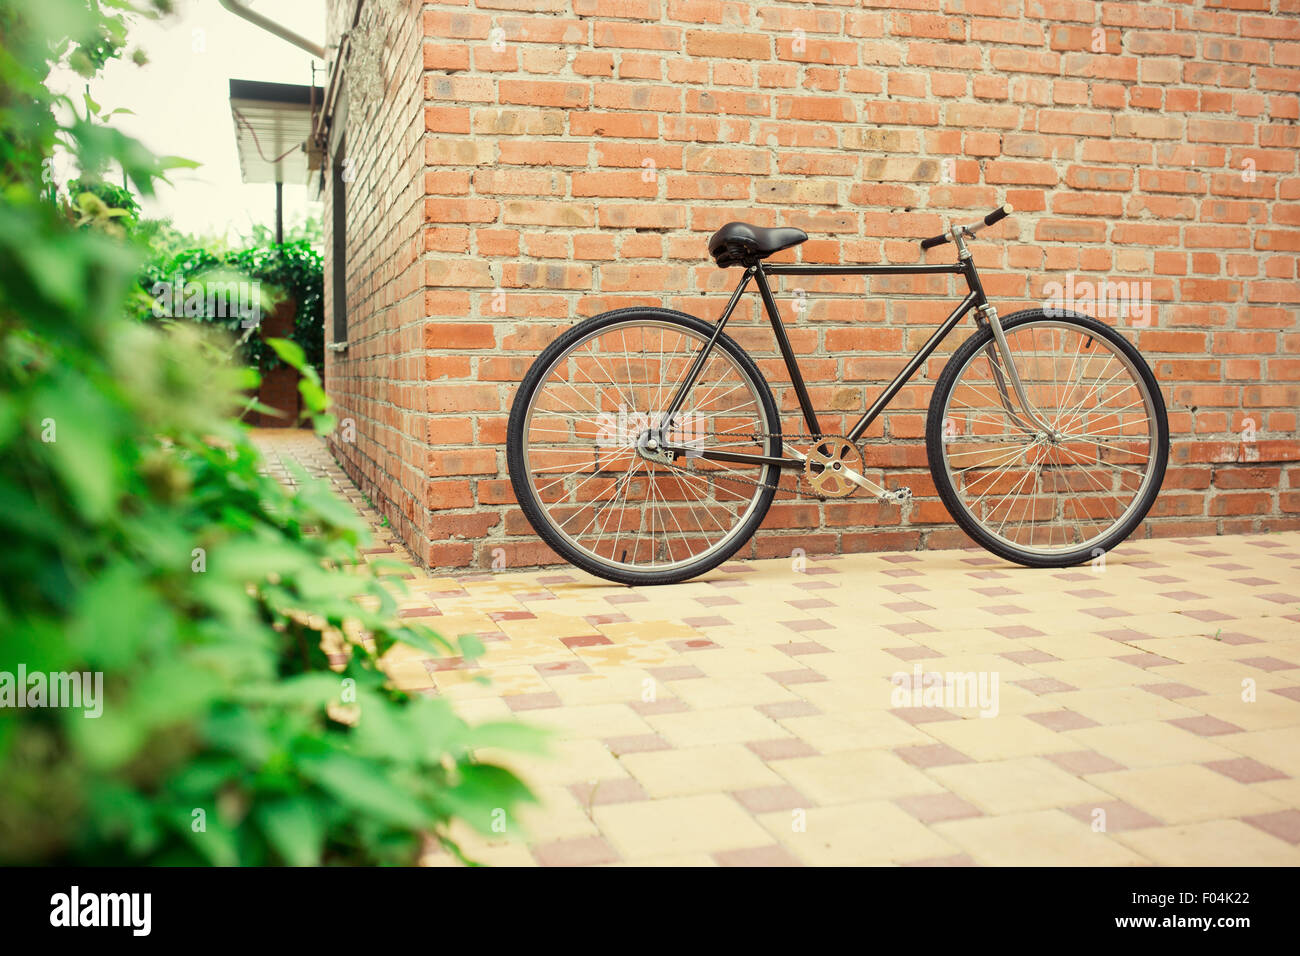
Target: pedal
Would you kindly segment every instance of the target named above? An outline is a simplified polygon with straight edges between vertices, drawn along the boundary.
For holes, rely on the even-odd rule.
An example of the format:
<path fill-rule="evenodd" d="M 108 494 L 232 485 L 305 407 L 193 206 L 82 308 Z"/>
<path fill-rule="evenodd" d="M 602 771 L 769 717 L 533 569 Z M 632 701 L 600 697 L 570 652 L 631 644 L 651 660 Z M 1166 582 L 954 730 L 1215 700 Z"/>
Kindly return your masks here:
<path fill-rule="evenodd" d="M 902 487 L 891 491 L 887 490 L 878 495 L 878 500 L 883 503 L 900 505 L 912 499 L 912 492 L 910 488 L 906 487 Z"/>

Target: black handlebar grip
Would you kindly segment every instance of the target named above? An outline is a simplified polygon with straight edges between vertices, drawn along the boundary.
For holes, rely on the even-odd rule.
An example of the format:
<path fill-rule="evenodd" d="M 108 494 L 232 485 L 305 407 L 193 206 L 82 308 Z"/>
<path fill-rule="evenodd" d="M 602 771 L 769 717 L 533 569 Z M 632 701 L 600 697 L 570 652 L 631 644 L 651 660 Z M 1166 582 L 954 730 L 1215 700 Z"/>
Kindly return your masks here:
<path fill-rule="evenodd" d="M 927 249 L 949 242 L 949 236 L 945 234 L 942 234 L 924 239 L 921 243 L 921 249 Z"/>
<path fill-rule="evenodd" d="M 991 226 L 1007 217 L 1014 209 L 1011 204 L 1005 204 L 985 217 L 983 222 L 987 226 Z"/>

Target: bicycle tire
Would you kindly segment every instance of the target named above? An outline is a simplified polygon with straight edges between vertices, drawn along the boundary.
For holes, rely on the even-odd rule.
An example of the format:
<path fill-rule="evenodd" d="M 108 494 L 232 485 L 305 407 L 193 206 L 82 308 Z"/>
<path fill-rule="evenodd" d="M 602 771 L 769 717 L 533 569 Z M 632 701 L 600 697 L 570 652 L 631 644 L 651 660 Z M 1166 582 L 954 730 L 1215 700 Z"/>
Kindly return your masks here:
<path fill-rule="evenodd" d="M 699 576 L 725 562 L 748 542 L 765 517 L 775 494 L 780 471 L 773 465 L 764 469 L 764 484 L 739 529 L 719 548 L 684 566 L 660 570 L 619 567 L 594 559 L 575 546 L 551 524 L 528 479 L 525 461 L 525 426 L 535 393 L 553 367 L 568 351 L 601 330 L 639 317 L 649 322 L 679 326 L 706 339 L 713 334 L 714 326 L 689 314 L 661 308 L 631 307 L 603 313 L 577 324 L 553 341 L 536 359 L 522 381 L 511 408 L 507 432 L 507 465 L 515 496 L 523 514 L 537 534 L 557 554 L 572 565 L 600 577 L 628 585 L 657 585 L 677 583 Z M 748 379 L 762 406 L 769 426 L 768 456 L 781 456 L 780 418 L 769 386 L 755 362 L 736 342 L 724 333 L 719 336 L 714 348 L 724 350 Z"/>
<path fill-rule="evenodd" d="M 1169 446 L 1169 429 L 1167 411 L 1159 385 L 1148 364 L 1134 345 L 1115 329 L 1081 313 L 1061 311 L 1050 315 L 1040 308 L 1015 312 L 1000 321 L 1006 333 L 1032 322 L 1053 322 L 1077 327 L 1088 335 L 1106 340 L 1125 356 L 1142 381 L 1151 399 L 1155 422 L 1154 450 L 1151 479 L 1119 521 L 1097 540 L 1071 551 L 1049 554 L 1017 547 L 991 534 L 965 508 L 945 465 L 943 427 L 950 394 L 959 376 L 975 353 L 989 346 L 994 337 L 991 328 L 985 325 L 958 348 L 945 366 L 934 388 L 927 417 L 926 437 L 930 471 L 940 497 L 952 518 L 970 538 L 990 552 L 1013 562 L 1036 568 L 1073 566 L 1093 559 L 1127 539 L 1145 518 L 1159 493 L 1167 465 Z"/>

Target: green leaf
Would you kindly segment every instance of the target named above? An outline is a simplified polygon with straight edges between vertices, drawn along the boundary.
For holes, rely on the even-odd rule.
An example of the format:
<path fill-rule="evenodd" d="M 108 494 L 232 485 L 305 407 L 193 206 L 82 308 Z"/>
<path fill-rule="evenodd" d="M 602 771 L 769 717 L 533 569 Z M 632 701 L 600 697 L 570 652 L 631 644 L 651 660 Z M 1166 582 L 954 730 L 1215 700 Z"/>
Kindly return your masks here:
<path fill-rule="evenodd" d="M 304 377 L 299 380 L 298 387 L 308 409 L 313 412 L 322 411 L 329 406 L 330 401 L 322 387 L 310 378 Z"/>
<path fill-rule="evenodd" d="M 553 735 L 542 729 L 516 721 L 497 721 L 478 724 L 468 729 L 464 736 L 465 743 L 473 749 L 484 748 L 493 748 L 540 755 L 548 752 L 548 744 Z"/>
<path fill-rule="evenodd" d="M 320 864 L 325 834 L 323 809 L 304 796 L 268 802 L 257 809 L 257 819 L 270 844 L 289 866 L 315 866 Z"/>
<path fill-rule="evenodd" d="M 460 767 L 460 782 L 439 796 L 440 802 L 481 834 L 490 835 L 494 833 L 494 817 L 501 811 L 508 811 L 520 802 L 537 803 L 536 799 L 526 786 L 510 771 L 499 766 L 484 764 L 468 764 Z"/>
<path fill-rule="evenodd" d="M 305 354 L 301 346 L 290 340 L 282 338 L 267 338 L 266 342 L 286 364 L 301 371 L 305 363 Z"/>
<path fill-rule="evenodd" d="M 104 397 L 93 390 L 84 378 L 65 373 L 59 376 L 34 399 L 33 410 L 39 418 L 29 424 L 40 442 L 40 447 L 83 515 L 92 520 L 102 520 L 108 515 L 119 493 L 117 462 L 111 442 L 116 430 L 115 414 Z"/>
<path fill-rule="evenodd" d="M 299 769 L 305 777 L 316 782 L 336 799 L 352 809 L 374 817 L 386 823 L 418 829 L 433 825 L 433 817 L 416 798 L 395 785 L 395 781 L 386 776 L 377 764 L 339 752 L 301 759 Z"/>
<path fill-rule="evenodd" d="M 485 648 L 481 641 L 474 634 L 464 634 L 459 637 L 457 641 L 461 656 L 467 660 L 473 660 L 481 656 L 485 653 Z"/>

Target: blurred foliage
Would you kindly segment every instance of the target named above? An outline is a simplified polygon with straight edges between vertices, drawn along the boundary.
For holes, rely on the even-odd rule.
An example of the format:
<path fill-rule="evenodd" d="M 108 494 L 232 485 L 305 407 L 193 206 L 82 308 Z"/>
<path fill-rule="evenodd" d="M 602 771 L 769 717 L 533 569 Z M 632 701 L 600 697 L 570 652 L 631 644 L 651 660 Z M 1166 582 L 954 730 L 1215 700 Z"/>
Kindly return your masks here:
<path fill-rule="evenodd" d="M 169 219 L 146 218 L 139 221 L 134 234 L 139 243 L 148 248 L 150 260 L 167 260 L 184 249 L 193 246 L 211 244 L 178 230 Z"/>
<path fill-rule="evenodd" d="M 225 349 L 192 323 L 142 323 L 126 312 L 145 255 L 137 240 L 113 234 L 108 206 L 80 209 L 79 227 L 50 195 L 46 162 L 58 142 L 85 171 L 115 163 L 142 197 L 169 165 L 126 137 L 71 110 L 44 86 L 51 66 L 68 63 L 87 74 L 126 48 L 126 25 L 140 0 L 32 0 L 0 9 L 0 501 L 0 674 L 94 672 L 103 674 L 102 716 L 89 719 L 81 709 L 0 707 L 0 861 L 29 863 L 286 864 L 412 862 L 429 839 L 448 845 L 451 822 L 494 833 L 531 794 L 509 770 L 479 759 L 482 748 L 537 750 L 539 735 L 516 721 L 469 726 L 437 697 L 411 697 L 393 688 L 379 659 L 406 646 L 422 656 L 445 651 L 472 657 L 479 649 L 472 639 L 450 646 L 427 629 L 398 623 L 393 595 L 357 557 L 366 532 L 356 515 L 323 484 L 299 473 L 296 495 L 268 476 L 247 431 L 231 417 L 254 373 L 224 361 Z M 301 368 L 303 398 L 322 430 L 332 427 L 318 377 L 294 342 L 271 342 L 283 360 Z"/>
<path fill-rule="evenodd" d="M 161 313 L 223 328 L 237 341 L 240 360 L 264 372 L 280 365 L 280 359 L 262 335 L 245 328 L 244 317 L 232 309 L 177 309 L 173 289 L 181 288 L 192 301 L 194 292 L 207 303 L 213 298 L 205 290 L 230 281 L 233 273 L 259 284 L 256 298 L 263 319 L 286 298 L 294 303 L 295 312 L 291 338 L 303 351 L 307 363 L 323 375 L 324 361 L 323 256 L 308 240 L 301 239 L 280 244 L 257 244 L 234 250 L 214 249 L 207 245 L 189 246 L 152 259 L 144 268 L 140 281 L 139 310 L 143 318 L 157 317 Z M 171 298 L 170 310 L 158 307 L 161 299 Z M 254 298 L 253 289 L 246 289 L 246 299 Z"/>
<path fill-rule="evenodd" d="M 137 229 L 140 209 L 139 203 L 129 189 L 101 180 L 82 178 L 69 182 L 68 190 L 78 218 L 78 225 L 87 227 L 96 221 L 108 218 L 114 220 L 113 234 L 121 236 L 133 233 Z"/>
<path fill-rule="evenodd" d="M 318 250 L 324 248 L 324 237 L 323 222 L 319 216 L 308 215 L 300 221 L 287 223 L 284 227 L 284 242 L 304 241 Z M 274 227 L 262 223 L 254 222 L 245 236 L 245 245 L 262 246 L 274 244 Z"/>
<path fill-rule="evenodd" d="M 319 220 L 310 218 L 290 230 L 284 243 L 275 244 L 273 229 L 256 224 L 246 242 L 233 248 L 224 240 L 190 238 L 159 219 L 140 222 L 140 204 L 129 189 L 99 179 L 81 178 L 68 183 L 67 215 L 80 228 L 101 228 L 115 236 L 132 238 L 149 251 L 131 307 L 144 319 L 183 319 L 225 330 L 235 343 L 234 353 L 242 363 L 264 372 L 283 365 L 276 351 L 269 346 L 260 324 L 254 325 L 236 303 L 252 305 L 262 319 L 286 300 L 294 304 L 294 320 L 288 337 L 302 349 L 307 363 L 321 376 L 324 370 L 323 262 Z"/>

